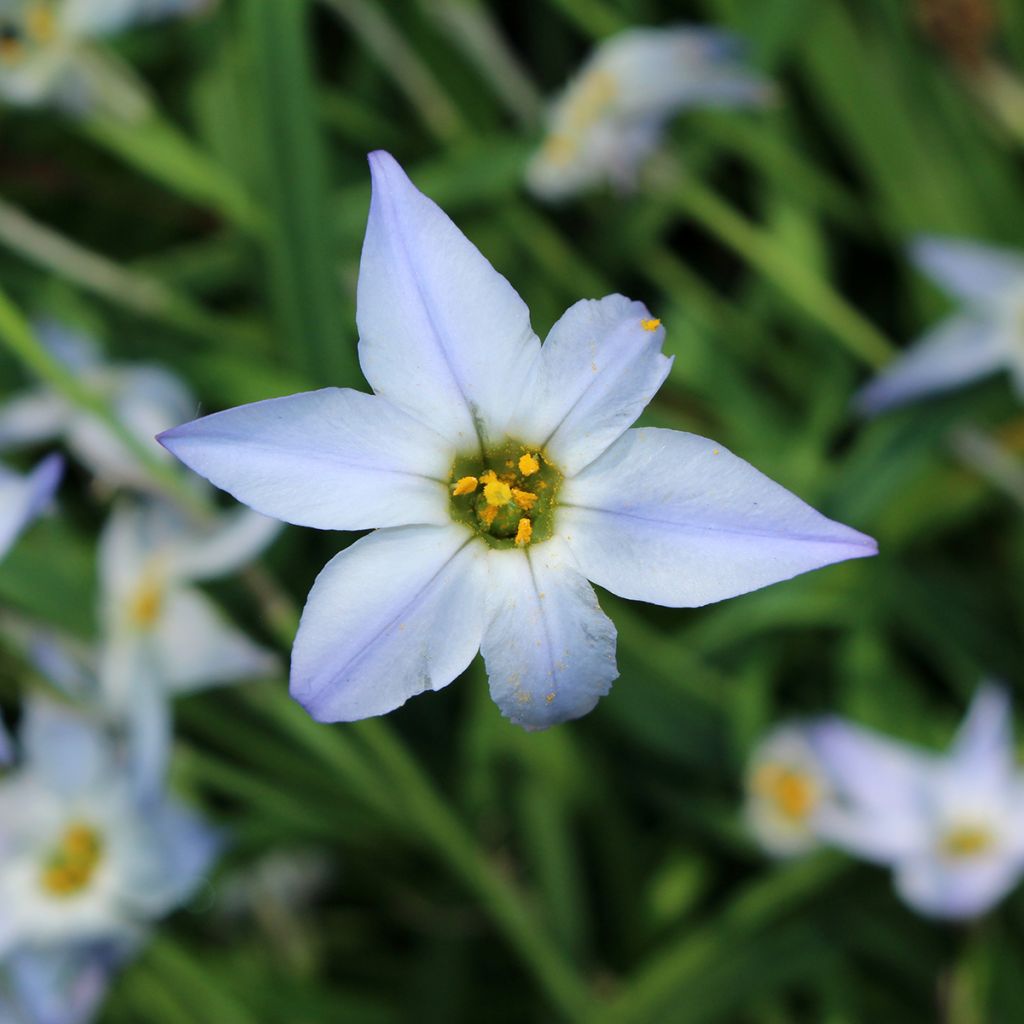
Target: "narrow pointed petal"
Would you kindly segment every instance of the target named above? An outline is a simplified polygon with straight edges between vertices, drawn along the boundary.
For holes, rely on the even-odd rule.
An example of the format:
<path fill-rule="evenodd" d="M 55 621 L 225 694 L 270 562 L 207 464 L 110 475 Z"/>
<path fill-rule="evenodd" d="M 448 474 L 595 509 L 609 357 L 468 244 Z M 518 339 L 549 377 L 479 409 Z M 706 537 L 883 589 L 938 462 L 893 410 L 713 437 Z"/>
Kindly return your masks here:
<path fill-rule="evenodd" d="M 198 581 L 218 578 L 236 572 L 257 558 L 279 533 L 281 528 L 280 522 L 246 508 L 240 508 L 219 517 L 213 529 L 207 533 L 189 537 L 183 542 L 179 542 L 170 558 L 170 569 L 178 578 Z"/>
<path fill-rule="evenodd" d="M 990 784 L 997 784 L 1007 781 L 1013 773 L 1015 757 L 1012 731 L 1013 727 L 1009 696 L 1004 688 L 986 683 L 976 693 L 967 716 L 957 733 L 951 752 L 951 759 L 956 771 L 975 786 L 983 788 Z"/>
<path fill-rule="evenodd" d="M 353 530 L 418 523 L 448 522 L 446 482 L 450 471 L 452 449 L 445 441 L 387 400 L 346 389 L 327 389 L 257 402 L 207 416 L 160 434 L 158 440 L 188 466 L 260 513 L 294 524 L 324 529 Z"/>
<path fill-rule="evenodd" d="M 53 499 L 63 474 L 64 462 L 58 454 L 46 457 L 28 476 L 22 477 L 0 467 L 0 559 L 5 555 L 24 528 L 43 511 Z"/>
<path fill-rule="evenodd" d="M 23 752 L 32 772 L 44 780 L 50 789 L 66 795 L 82 792 L 95 785 L 109 767 L 108 745 L 97 725 L 69 706 L 41 696 L 34 696 L 26 701 L 25 714 L 20 733 Z"/>
<path fill-rule="evenodd" d="M 908 745 L 885 737 L 836 717 L 825 717 L 808 726 L 806 735 L 819 762 L 836 790 L 846 802 L 859 809 L 880 814 L 887 812 L 897 816 L 913 816 L 913 809 L 921 804 L 935 770 L 937 759 Z"/>
<path fill-rule="evenodd" d="M 873 415 L 922 397 L 954 390 L 967 385 L 1002 368 L 1009 361 L 1005 337 L 996 322 L 983 317 L 953 316 L 942 322 L 914 343 L 858 393 L 856 407 L 863 415 Z"/>
<path fill-rule="evenodd" d="M 826 517 L 713 441 L 678 431 L 644 428 L 630 430 L 595 462 L 562 486 L 558 526 L 586 578 L 622 597 L 674 607 L 694 607 L 736 596 L 829 564 L 876 554 L 874 540 Z"/>
<path fill-rule="evenodd" d="M 489 623 L 483 636 L 482 651 L 489 677 L 491 694 L 505 718 L 528 729 L 541 729 L 585 715 L 610 688 L 618 673 L 615 658 L 615 627 L 600 608 L 592 588 L 575 567 L 566 546 L 556 538 L 524 550 L 492 551 L 489 556 Z"/>
<path fill-rule="evenodd" d="M 500 439 L 535 369 L 540 345 L 530 326 L 528 310 L 520 297 L 434 202 L 417 190 L 391 155 L 380 151 L 370 154 L 373 192 L 359 275 L 357 305 L 360 362 L 371 387 L 441 433 L 462 452 L 474 451 L 482 438 Z"/>
<path fill-rule="evenodd" d="M 352 721 L 390 712 L 421 692 L 444 688 L 466 668 L 479 648 L 484 622 L 485 586 L 485 546 L 464 529 L 450 525 L 405 527 L 371 533 L 334 557 L 318 576 L 305 606 L 293 650 L 291 672 L 291 695 L 319 721 Z"/>
<path fill-rule="evenodd" d="M 881 865 L 894 865 L 925 847 L 931 838 L 921 816 L 910 809 L 909 813 L 892 813 L 888 811 L 868 811 L 832 805 L 824 808 L 816 822 L 817 835 L 825 842 L 853 856 Z"/>
<path fill-rule="evenodd" d="M 201 688 L 271 675 L 279 666 L 275 655 L 252 641 L 245 633 L 229 622 L 217 606 L 198 590 L 188 587 L 177 587 L 168 594 L 152 639 L 162 679 L 170 693 L 188 692 Z"/>
<path fill-rule="evenodd" d="M 911 245 L 910 254 L 915 265 L 953 297 L 975 304 L 988 304 L 1024 286 L 1024 256 L 1019 251 L 984 245 L 971 241 L 926 236 L 918 239 Z"/>
<path fill-rule="evenodd" d="M 556 323 L 542 346 L 536 390 L 525 396 L 509 432 L 543 448 L 566 475 L 574 475 L 595 459 L 631 426 L 664 381 L 673 361 L 661 353 L 665 331 L 644 305 L 616 294 L 597 300 L 583 300 L 573 305 Z"/>
<path fill-rule="evenodd" d="M 962 864 L 945 861 L 931 855 L 922 855 L 907 860 L 899 865 L 896 875 L 896 888 L 900 895 L 911 907 L 928 916 L 950 920 L 963 920 L 978 917 L 996 904 L 1017 884 L 1021 873 L 1021 859 L 995 855 Z"/>

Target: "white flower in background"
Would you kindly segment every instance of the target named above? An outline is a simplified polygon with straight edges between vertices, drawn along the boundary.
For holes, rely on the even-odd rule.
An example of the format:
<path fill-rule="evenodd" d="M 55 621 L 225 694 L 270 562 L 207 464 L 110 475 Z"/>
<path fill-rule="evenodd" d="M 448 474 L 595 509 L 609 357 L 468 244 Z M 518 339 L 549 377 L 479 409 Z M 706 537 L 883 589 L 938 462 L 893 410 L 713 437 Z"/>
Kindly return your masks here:
<path fill-rule="evenodd" d="M 63 459 L 56 454 L 46 458 L 27 475 L 22 476 L 0 465 L 0 560 L 4 557 L 24 528 L 48 506 L 55 494 L 63 473 Z"/>
<path fill-rule="evenodd" d="M 92 61 L 91 44 L 93 40 L 115 33 L 133 24 L 194 12 L 209 5 L 209 0 L 0 0 L 0 99 L 14 105 L 32 106 L 47 103 L 55 103 L 71 110 L 80 110 L 91 102 L 95 71 Z"/>
<path fill-rule="evenodd" d="M 155 365 L 104 364 L 93 341 L 51 321 L 37 325 L 39 339 L 88 387 L 109 403 L 118 419 L 139 440 L 159 452 L 151 440 L 155 434 L 173 424 L 196 408 L 196 401 L 185 385 L 170 371 Z M 38 388 L 0 404 L 0 451 L 62 438 L 72 453 L 108 486 L 153 490 L 155 486 L 147 469 L 103 421 L 91 413 L 83 411 L 50 388 Z"/>
<path fill-rule="evenodd" d="M 271 674 L 277 666 L 276 658 L 227 621 L 218 607 L 192 583 L 223 577 L 249 563 L 279 532 L 280 524 L 248 509 L 225 514 L 208 526 L 194 526 L 170 505 L 152 501 L 144 504 L 122 503 L 114 509 L 102 533 L 99 546 L 100 606 L 103 627 L 99 669 L 100 686 L 108 707 L 126 714 L 156 696 L 164 698 L 205 687 Z"/>
<path fill-rule="evenodd" d="M 24 951 L 60 952 L 83 943 L 135 944 L 150 924 L 184 902 L 200 884 L 220 845 L 216 836 L 193 812 L 165 797 L 140 801 L 129 767 L 120 761 L 104 734 L 86 718 L 52 701 L 36 698 L 27 702 L 20 737 L 23 762 L 0 783 L 0 959 Z"/>
<path fill-rule="evenodd" d="M 899 896 L 924 915 L 950 919 L 973 918 L 987 911 L 1015 886 L 1024 868 L 1024 784 L 1016 771 L 1009 700 L 1003 690 L 988 686 L 980 689 L 948 753 L 941 756 L 902 744 L 838 719 L 826 719 L 808 732 L 816 753 L 832 781 L 837 797 L 822 814 L 818 825 L 822 837 L 856 856 L 892 867 Z"/>
<path fill-rule="evenodd" d="M 528 188 L 544 200 L 559 200 L 605 182 L 624 188 L 633 186 L 639 167 L 659 144 L 669 119 L 680 110 L 696 107 L 760 105 L 772 97 L 772 85 L 746 68 L 740 57 L 741 46 L 736 38 L 724 32 L 688 26 L 630 29 L 603 42 L 548 110 L 546 138 L 527 168 Z"/>
<path fill-rule="evenodd" d="M 923 397 L 960 388 L 1002 370 L 1009 371 L 1016 392 L 1024 398 L 1024 253 L 954 239 L 924 238 L 914 244 L 909 253 L 917 267 L 963 307 L 917 340 L 861 391 L 856 402 L 863 413 L 874 414 Z"/>
<path fill-rule="evenodd" d="M 746 778 L 745 816 L 750 829 L 764 848 L 773 855 L 783 857 L 806 853 L 820 844 L 816 829 L 819 816 L 831 797 L 831 786 L 802 726 L 786 724 L 774 728 L 757 746 L 749 760 Z"/>
<path fill-rule="evenodd" d="M 416 694 L 445 687 L 482 651 L 494 699 L 505 716 L 526 728 L 542 728 L 588 713 L 616 678 L 614 626 L 601 610 L 589 579 L 621 596 L 674 607 L 697 606 L 735 596 L 828 564 L 875 554 L 874 540 L 824 517 L 712 440 L 667 429 L 628 429 L 666 378 L 671 362 L 660 352 L 665 331 L 642 304 L 617 295 L 577 303 L 555 324 L 542 347 L 523 301 L 436 205 L 418 191 L 391 156 L 372 153 L 373 193 L 358 282 L 359 358 L 375 394 L 333 388 L 255 403 L 199 419 L 163 434 L 160 440 L 186 464 L 257 510 L 296 524 L 335 530 L 377 529 L 338 554 L 316 578 L 292 649 L 291 692 L 319 721 L 354 720 L 391 711 Z"/>

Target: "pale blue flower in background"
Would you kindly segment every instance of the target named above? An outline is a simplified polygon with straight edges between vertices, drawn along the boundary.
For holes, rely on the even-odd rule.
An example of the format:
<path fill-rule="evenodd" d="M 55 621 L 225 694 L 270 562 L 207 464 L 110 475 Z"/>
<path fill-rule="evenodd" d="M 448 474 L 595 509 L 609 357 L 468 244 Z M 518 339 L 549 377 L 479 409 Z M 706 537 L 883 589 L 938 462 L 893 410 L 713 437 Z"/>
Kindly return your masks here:
<path fill-rule="evenodd" d="M 1009 371 L 1016 392 L 1024 398 L 1024 253 L 962 240 L 922 237 L 909 251 L 914 264 L 962 306 L 916 341 L 858 394 L 857 405 L 864 414 L 875 414 L 923 397 L 961 388 L 1001 370 Z"/>
<path fill-rule="evenodd" d="M 820 817 L 817 830 L 824 839 L 853 854 L 892 868 L 898 893 L 911 907 L 928 916 L 951 919 L 974 918 L 991 908 L 1015 886 L 1024 868 L 1024 783 L 1016 770 L 1009 699 L 1002 689 L 987 685 L 980 689 L 948 753 L 939 755 L 895 741 L 839 719 L 824 719 L 809 731 L 814 750 L 833 784 L 836 796 Z"/>
<path fill-rule="evenodd" d="M 53 499 L 63 474 L 63 459 L 58 455 L 51 455 L 42 460 L 28 475 L 22 476 L 0 465 L 0 560 L 4 557 L 25 527 L 44 511 Z"/>
<path fill-rule="evenodd" d="M 171 735 L 167 704 L 171 697 L 206 687 L 271 675 L 278 667 L 277 658 L 228 621 L 217 605 L 192 584 L 225 576 L 245 566 L 269 544 L 280 530 L 280 523 L 247 509 L 234 510 L 203 526 L 193 524 L 168 504 L 155 501 L 141 504 L 124 502 L 116 506 L 103 530 L 99 546 L 101 638 L 98 672 L 102 702 L 112 714 L 126 718 L 144 739 L 140 743 L 156 763 L 142 773 L 148 777 L 157 776 Z"/>
<path fill-rule="evenodd" d="M 161 366 L 144 364 L 126 365 L 104 363 L 94 342 L 82 334 L 51 321 L 44 321 L 35 328 L 41 340 L 86 386 L 110 403 L 112 410 L 124 426 L 143 443 L 150 444 L 155 433 L 179 421 L 196 409 L 196 401 L 186 386 L 172 373 Z M 100 418 L 75 406 L 68 399 L 49 388 L 37 388 L 0 404 L 0 451 L 62 438 L 71 452 L 109 488 L 128 487 L 151 492 L 156 486 L 146 468 Z"/>
<path fill-rule="evenodd" d="M 820 844 L 816 823 L 833 796 L 831 784 L 809 741 L 804 726 L 787 723 L 775 727 L 758 744 L 748 760 L 744 815 L 749 828 L 761 845 L 773 856 L 788 857 L 809 852 Z"/>
<path fill-rule="evenodd" d="M 0 783 L 0 958 L 26 951 L 59 952 L 87 943 L 135 944 L 144 937 L 149 925 L 185 902 L 202 882 L 218 851 L 220 838 L 202 819 L 181 804 L 161 794 L 140 801 L 129 763 L 121 759 L 103 731 L 83 714 L 48 699 L 34 697 L 27 700 L 20 738 L 21 764 Z"/>
<path fill-rule="evenodd" d="M 617 295 L 573 305 L 540 346 L 522 299 L 434 203 L 418 192 L 391 156 L 371 154 L 373 193 L 358 286 L 359 358 L 375 394 L 333 388 L 260 402 L 215 414 L 166 432 L 159 440 L 189 466 L 257 510 L 295 524 L 335 530 L 378 529 L 338 554 L 318 576 L 304 610 L 292 655 L 291 692 L 318 720 L 354 720 L 391 711 L 418 693 L 447 686 L 481 650 L 501 713 L 526 728 L 541 728 L 586 714 L 616 678 L 614 626 L 601 610 L 588 579 L 622 596 L 675 607 L 696 606 L 732 597 L 828 564 L 876 553 L 874 540 L 829 520 L 716 443 L 693 435 L 663 429 L 628 429 L 666 378 L 671 362 L 660 352 L 665 331 L 642 304 Z"/>
<path fill-rule="evenodd" d="M 553 101 L 548 113 L 546 138 L 526 169 L 528 188 L 542 199 L 559 200 L 606 182 L 622 188 L 632 188 L 640 166 L 657 147 L 670 118 L 681 110 L 697 107 L 762 105 L 774 95 L 771 84 L 744 66 L 740 41 L 726 32 L 690 26 L 629 29 L 601 43 L 561 95 Z"/>
<path fill-rule="evenodd" d="M 31 106 L 52 103 L 72 111 L 80 111 L 89 106 L 104 89 L 103 61 L 93 47 L 93 41 L 139 23 L 196 12 L 212 5 L 212 0 L 0 0 L 0 99 L 14 105 Z"/>

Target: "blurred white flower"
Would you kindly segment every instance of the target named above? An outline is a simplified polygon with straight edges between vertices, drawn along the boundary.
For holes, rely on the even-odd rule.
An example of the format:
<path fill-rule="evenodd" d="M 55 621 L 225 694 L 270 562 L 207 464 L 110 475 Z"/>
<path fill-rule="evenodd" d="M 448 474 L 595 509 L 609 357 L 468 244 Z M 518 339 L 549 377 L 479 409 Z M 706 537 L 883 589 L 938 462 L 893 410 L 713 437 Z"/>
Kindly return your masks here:
<path fill-rule="evenodd" d="M 25 476 L 17 474 L 0 465 L 0 560 L 5 555 L 25 527 L 44 510 L 52 500 L 63 474 L 63 461 L 59 455 L 50 455 Z"/>
<path fill-rule="evenodd" d="M 694 107 L 759 105 L 774 94 L 770 83 L 743 66 L 738 39 L 724 32 L 688 26 L 629 29 L 603 42 L 549 109 L 546 138 L 527 168 L 527 186 L 539 197 L 549 200 L 563 199 L 606 181 L 624 189 L 632 186 L 640 166 L 659 143 L 668 120 L 680 110 Z"/>
<path fill-rule="evenodd" d="M 961 310 L 946 318 L 914 343 L 860 392 L 856 402 L 863 413 L 871 415 L 928 395 L 957 389 L 1000 370 L 1009 370 L 1016 392 L 1024 398 L 1024 253 L 983 245 L 968 241 L 927 237 L 918 240 L 910 250 L 911 259 L 921 271 L 963 305 Z"/>
<path fill-rule="evenodd" d="M 28 106 L 53 103 L 70 110 L 82 110 L 92 101 L 97 72 L 91 45 L 92 40 L 121 30 L 135 23 L 190 13 L 211 5 L 212 0 L 0 0 L 0 98 L 10 104 Z"/>
<path fill-rule="evenodd" d="M 100 686 L 109 707 L 123 714 L 138 710 L 138 703 L 274 672 L 278 659 L 228 622 L 221 610 L 192 583 L 227 575 L 251 561 L 279 533 L 280 523 L 244 508 L 221 516 L 210 526 L 194 526 L 166 503 L 117 505 L 100 538 L 100 608 L 104 626 L 99 669 Z"/>
<path fill-rule="evenodd" d="M 785 723 L 773 729 L 757 746 L 749 760 L 746 778 L 745 818 L 752 832 L 764 848 L 773 855 L 783 857 L 806 853 L 820 844 L 816 830 L 818 818 L 831 797 L 831 786 L 801 726 Z"/>
<path fill-rule="evenodd" d="M 144 934 L 146 926 L 186 900 L 199 884 L 217 852 L 218 838 L 198 817 L 180 805 L 161 796 L 141 802 L 130 771 L 103 734 L 87 718 L 49 700 L 34 698 L 27 703 L 20 738 L 23 763 L 0 784 L 0 958 L 23 950 L 60 951 L 79 943 L 107 942 L 133 944 Z"/>
<path fill-rule="evenodd" d="M 987 911 L 1014 887 L 1024 869 L 1024 784 L 1015 770 L 1011 715 L 1007 696 L 1003 690 L 987 685 L 979 691 L 948 753 L 942 756 L 922 751 L 837 719 L 827 719 L 809 729 L 809 737 L 834 786 L 837 798 L 823 811 L 817 826 L 822 837 L 855 855 L 893 868 L 898 893 L 911 907 L 928 916 L 951 919 L 973 918 Z"/>

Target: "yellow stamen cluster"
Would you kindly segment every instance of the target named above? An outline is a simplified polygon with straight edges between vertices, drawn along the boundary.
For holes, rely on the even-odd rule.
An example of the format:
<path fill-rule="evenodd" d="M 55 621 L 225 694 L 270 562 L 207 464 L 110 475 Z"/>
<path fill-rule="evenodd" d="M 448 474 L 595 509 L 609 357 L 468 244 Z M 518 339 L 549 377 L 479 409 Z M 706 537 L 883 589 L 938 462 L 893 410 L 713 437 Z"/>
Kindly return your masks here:
<path fill-rule="evenodd" d="M 99 835 L 91 826 L 80 823 L 74 823 L 68 827 L 43 868 L 40 881 L 44 890 L 51 895 L 59 897 L 69 897 L 83 890 L 91 881 L 102 859 L 103 850 Z"/>
<path fill-rule="evenodd" d="M 484 484 L 484 497 L 488 505 L 497 508 L 505 507 L 512 499 L 512 490 L 509 484 L 504 481 L 498 479 L 496 474 L 492 471 L 488 471 L 479 478 Z"/>
<path fill-rule="evenodd" d="M 774 763 L 769 763 L 761 766 L 755 773 L 752 784 L 753 791 L 758 796 L 772 803 L 777 811 L 784 817 L 795 822 L 803 821 L 813 810 L 818 800 L 818 789 L 813 780 L 804 773 L 792 767 Z"/>
<path fill-rule="evenodd" d="M 148 577 L 137 589 L 131 599 L 129 606 L 129 618 L 134 625 L 141 628 L 147 628 L 153 626 L 159 618 L 163 606 L 164 594 L 162 585 L 157 581 Z"/>
<path fill-rule="evenodd" d="M 942 838 L 939 845 L 942 853 L 951 858 L 968 858 L 983 853 L 993 845 L 994 837 L 991 831 L 983 826 L 971 825 L 962 825 L 950 829 Z"/>

